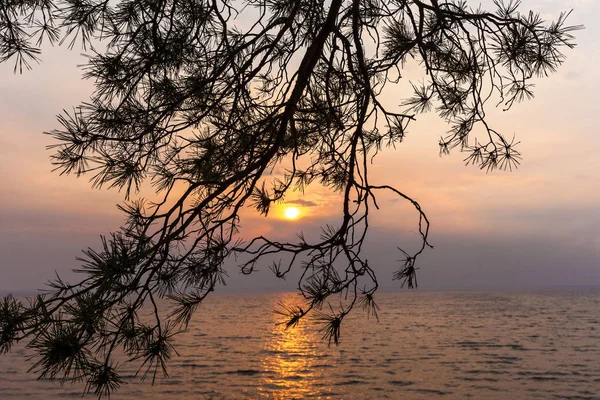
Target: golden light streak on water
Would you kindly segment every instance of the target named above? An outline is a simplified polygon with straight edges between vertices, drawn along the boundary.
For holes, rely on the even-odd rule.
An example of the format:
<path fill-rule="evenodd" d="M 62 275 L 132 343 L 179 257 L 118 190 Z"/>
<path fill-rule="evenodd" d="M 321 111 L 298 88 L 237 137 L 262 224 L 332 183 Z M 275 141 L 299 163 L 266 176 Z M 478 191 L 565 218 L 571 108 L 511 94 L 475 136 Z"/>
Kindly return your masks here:
<path fill-rule="evenodd" d="M 272 396 L 272 390 L 277 388 L 278 392 L 273 399 L 286 399 L 305 398 L 313 396 L 320 392 L 323 386 L 327 386 L 329 382 L 325 382 L 321 369 L 314 368 L 316 359 L 320 357 L 317 345 L 320 339 L 314 330 L 306 329 L 304 324 L 299 324 L 296 328 L 286 330 L 284 325 L 274 323 L 271 334 L 271 340 L 266 344 L 262 364 L 263 369 L 269 373 L 263 375 L 261 387 L 268 388 Z M 279 323 L 279 318 L 275 315 L 274 319 Z"/>

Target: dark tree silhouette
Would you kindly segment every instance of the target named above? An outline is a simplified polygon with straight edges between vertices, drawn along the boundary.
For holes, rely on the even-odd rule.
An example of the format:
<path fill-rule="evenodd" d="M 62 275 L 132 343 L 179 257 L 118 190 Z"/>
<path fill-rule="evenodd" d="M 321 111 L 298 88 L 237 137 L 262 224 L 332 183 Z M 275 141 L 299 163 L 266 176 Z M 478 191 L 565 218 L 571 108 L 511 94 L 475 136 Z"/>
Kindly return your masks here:
<path fill-rule="evenodd" d="M 399 145 L 416 114 L 433 110 L 450 125 L 439 144 L 442 155 L 456 148 L 466 153 L 465 162 L 487 170 L 517 168 L 521 159 L 514 140 L 508 140 L 490 126 L 485 116 L 486 103 L 509 108 L 516 102 L 532 97 L 532 78 L 549 75 L 563 60 L 562 49 L 573 47 L 572 27 L 565 24 L 567 13 L 547 24 L 535 13 L 519 14 L 517 2 L 496 3 L 493 13 L 471 8 L 461 0 L 157 0 L 3 0 L 0 4 L 0 60 L 14 62 L 15 71 L 32 68 L 46 42 L 82 46 L 88 54 L 83 76 L 96 84 L 90 100 L 57 117 L 62 128 L 47 133 L 54 139 L 52 163 L 61 174 L 88 175 L 93 186 L 123 189 L 126 200 L 121 207 L 127 218 L 123 228 L 102 239 L 102 248 L 83 251 L 80 283 L 70 284 L 56 277 L 46 293 L 24 302 L 6 296 L 0 305 L 0 349 L 7 353 L 15 342 L 23 340 L 35 351 L 33 369 L 40 377 L 87 383 L 86 390 L 103 396 L 118 388 L 122 381 L 115 359 L 117 352 L 140 364 L 140 373 L 155 376 L 174 353 L 173 336 L 185 329 L 199 303 L 225 279 L 224 262 L 242 255 L 241 271 L 247 274 L 274 256 L 283 260 L 271 266 L 277 277 L 284 277 L 295 265 L 303 271 L 298 286 L 306 304 L 281 309 L 290 328 L 312 312 L 323 324 L 324 339 L 338 343 L 342 321 L 356 305 L 376 316 L 375 294 L 378 285 L 374 269 L 360 253 L 368 230 L 369 211 L 377 207 L 377 193 L 389 191 L 415 206 L 422 243 L 415 253 L 401 250 L 404 260 L 393 277 L 410 287 L 416 286 L 416 260 L 428 246 L 429 221 L 417 202 L 393 187 L 371 181 L 367 169 L 382 147 Z M 344 209 L 337 226 L 324 226 L 320 239 L 280 242 L 261 236 L 245 242 L 238 239 L 239 211 L 248 204 L 265 215 L 292 190 L 299 190 L 316 183 L 342 193 Z M 422 67 L 423 79 L 396 107 L 386 105 L 380 94 L 386 85 L 398 83 L 406 62 Z M 161 200 L 151 204 L 129 198 L 145 180 L 151 182 Z M 287 171 L 277 180 L 268 175 L 278 165 Z M 149 307 L 154 316 L 149 320 L 140 316 L 141 307 Z M 329 301 L 336 293 L 347 300 L 341 304 Z M 481 136 L 470 137 L 476 127 Z M 168 315 L 160 307 L 169 303 Z"/>

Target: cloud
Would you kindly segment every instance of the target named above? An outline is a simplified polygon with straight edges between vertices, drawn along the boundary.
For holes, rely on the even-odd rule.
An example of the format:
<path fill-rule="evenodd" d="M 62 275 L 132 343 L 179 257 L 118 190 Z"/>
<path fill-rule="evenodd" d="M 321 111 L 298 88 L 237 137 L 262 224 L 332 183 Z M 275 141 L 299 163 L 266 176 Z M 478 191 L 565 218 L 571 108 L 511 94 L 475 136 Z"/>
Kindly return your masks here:
<path fill-rule="evenodd" d="M 320 205 L 315 202 L 301 199 L 297 199 L 297 200 L 286 201 L 287 204 L 294 204 L 299 205 L 305 207 L 316 207 Z"/>

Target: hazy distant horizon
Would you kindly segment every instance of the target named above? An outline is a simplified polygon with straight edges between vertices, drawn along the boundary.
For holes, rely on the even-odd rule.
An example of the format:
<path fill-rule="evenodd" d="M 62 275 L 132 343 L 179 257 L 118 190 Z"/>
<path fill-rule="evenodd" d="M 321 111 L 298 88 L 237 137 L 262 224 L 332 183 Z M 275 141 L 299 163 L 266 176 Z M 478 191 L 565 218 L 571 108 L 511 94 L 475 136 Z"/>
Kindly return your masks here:
<path fill-rule="evenodd" d="M 600 285 L 581 285 L 577 286 L 541 286 L 502 288 L 471 287 L 461 288 L 430 288 L 426 289 L 422 288 L 413 289 L 388 287 L 382 287 L 376 292 L 380 294 L 387 293 L 427 293 L 431 292 L 466 293 L 531 293 L 560 291 L 563 292 L 573 292 L 600 291 Z M 258 294 L 263 293 L 267 294 L 280 293 L 284 293 L 297 294 L 297 288 L 278 289 L 270 287 L 268 288 L 258 288 L 254 287 L 246 288 L 242 288 L 220 287 L 208 296 L 213 296 L 221 294 Z M 43 290 L 0 290 L 0 296 L 12 295 L 14 297 L 28 297 L 43 293 Z"/>

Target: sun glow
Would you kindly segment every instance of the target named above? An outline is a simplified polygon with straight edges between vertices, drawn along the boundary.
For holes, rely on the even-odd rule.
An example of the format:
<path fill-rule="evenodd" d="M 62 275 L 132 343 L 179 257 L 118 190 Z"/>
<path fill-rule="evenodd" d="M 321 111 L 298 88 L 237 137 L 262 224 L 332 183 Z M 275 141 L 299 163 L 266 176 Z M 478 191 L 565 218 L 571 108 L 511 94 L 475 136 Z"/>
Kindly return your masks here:
<path fill-rule="evenodd" d="M 293 220 L 297 219 L 298 218 L 300 214 L 300 210 L 296 207 L 286 207 L 284 211 L 284 215 L 286 219 Z"/>

